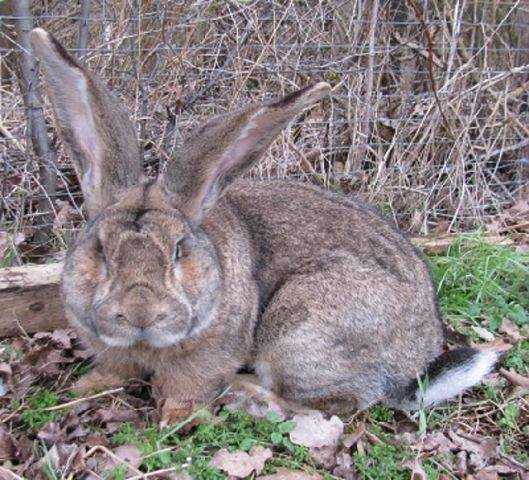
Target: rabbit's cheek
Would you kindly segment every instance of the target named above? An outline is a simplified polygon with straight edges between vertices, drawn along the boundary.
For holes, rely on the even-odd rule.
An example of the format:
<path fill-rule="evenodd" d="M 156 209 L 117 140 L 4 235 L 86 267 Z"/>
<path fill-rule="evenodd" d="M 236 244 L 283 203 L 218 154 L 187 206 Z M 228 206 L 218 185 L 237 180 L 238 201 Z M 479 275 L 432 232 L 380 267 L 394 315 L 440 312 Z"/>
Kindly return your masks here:
<path fill-rule="evenodd" d="M 178 265 L 175 267 L 177 271 L 177 279 L 180 281 L 183 288 L 190 296 L 194 296 L 198 294 L 198 287 L 202 281 L 199 268 L 195 260 L 190 257 L 182 258 Z"/>

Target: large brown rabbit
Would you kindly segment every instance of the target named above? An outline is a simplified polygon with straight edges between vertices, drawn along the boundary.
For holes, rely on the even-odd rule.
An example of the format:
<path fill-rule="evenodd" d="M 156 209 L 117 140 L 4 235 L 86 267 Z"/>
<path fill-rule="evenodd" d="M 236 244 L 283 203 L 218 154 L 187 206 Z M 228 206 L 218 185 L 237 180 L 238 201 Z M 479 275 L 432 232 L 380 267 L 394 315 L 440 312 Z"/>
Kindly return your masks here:
<path fill-rule="evenodd" d="M 363 409 L 378 401 L 403 410 L 440 402 L 475 384 L 493 368 L 499 353 L 463 348 L 443 354 L 444 336 L 435 293 L 427 266 L 408 241 L 372 209 L 356 201 L 291 181 L 247 181 L 238 178 L 255 164 L 281 130 L 298 114 L 328 94 L 329 86 L 322 82 L 266 104 L 253 105 L 233 113 L 216 117 L 192 132 L 165 175 L 155 181 L 142 178 L 141 156 L 130 116 L 103 84 L 68 55 L 52 36 L 38 28 L 31 35 L 35 54 L 40 59 L 59 131 L 79 175 L 89 221 L 67 258 L 63 278 L 63 293 L 69 320 L 96 355 L 96 368 L 80 381 L 80 387 L 104 386 L 152 372 L 159 393 L 166 400 L 165 419 L 174 419 L 189 412 L 194 404 L 209 401 L 231 382 L 241 365 L 253 365 L 263 385 L 288 399 L 310 404 L 339 401 Z M 426 374 L 427 382 L 417 378 Z"/>

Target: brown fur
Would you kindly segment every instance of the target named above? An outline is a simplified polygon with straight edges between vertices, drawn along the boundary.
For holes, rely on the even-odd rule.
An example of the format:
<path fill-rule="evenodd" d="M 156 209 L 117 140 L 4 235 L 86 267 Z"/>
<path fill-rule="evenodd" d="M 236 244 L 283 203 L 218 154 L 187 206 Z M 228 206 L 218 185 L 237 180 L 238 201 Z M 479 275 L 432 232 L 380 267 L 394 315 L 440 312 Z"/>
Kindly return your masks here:
<path fill-rule="evenodd" d="M 308 186 L 286 181 L 245 181 L 236 179 L 255 163 L 287 122 L 329 92 L 327 84 L 318 84 L 264 105 L 255 105 L 211 120 L 192 134 L 164 176 L 155 182 L 142 182 L 136 145 L 122 110 L 114 114 L 117 102 L 102 84 L 62 52 L 43 30 L 32 33 L 36 51 L 43 64 L 59 127 L 80 175 L 82 186 L 91 220 L 67 257 L 63 279 L 64 300 L 70 320 L 97 355 L 98 367 L 81 382 L 85 387 L 106 378 L 139 376 L 152 373 L 157 394 L 168 399 L 166 417 L 172 420 L 190 405 L 209 401 L 230 383 L 240 366 L 253 363 L 263 385 L 291 400 L 312 404 L 346 402 L 362 409 L 378 400 L 397 405 L 407 385 L 441 354 L 444 342 L 435 293 L 426 264 L 410 243 L 376 212 L 361 203 Z M 89 111 L 75 99 L 90 98 Z M 86 81 L 67 83 L 80 74 Z M 94 129 L 85 127 L 93 115 Z M 85 149 L 92 144 L 99 155 Z M 89 181 L 96 174 L 101 183 Z"/>

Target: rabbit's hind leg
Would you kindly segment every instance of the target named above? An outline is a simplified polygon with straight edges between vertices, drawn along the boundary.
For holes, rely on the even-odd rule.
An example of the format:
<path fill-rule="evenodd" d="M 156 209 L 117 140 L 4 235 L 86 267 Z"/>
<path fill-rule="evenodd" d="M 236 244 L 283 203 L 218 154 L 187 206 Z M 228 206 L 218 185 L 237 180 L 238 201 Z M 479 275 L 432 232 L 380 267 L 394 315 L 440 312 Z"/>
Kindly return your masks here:
<path fill-rule="evenodd" d="M 373 338 L 373 332 L 363 332 L 350 327 L 352 322 L 345 319 L 354 309 L 347 300 L 335 299 L 331 302 L 322 300 L 321 284 L 313 278 L 298 278 L 282 287 L 274 296 L 263 315 L 256 334 L 257 352 L 254 365 L 261 384 L 286 399 L 313 406 L 339 405 L 361 410 L 385 398 L 387 385 L 384 367 L 380 362 L 379 345 Z"/>

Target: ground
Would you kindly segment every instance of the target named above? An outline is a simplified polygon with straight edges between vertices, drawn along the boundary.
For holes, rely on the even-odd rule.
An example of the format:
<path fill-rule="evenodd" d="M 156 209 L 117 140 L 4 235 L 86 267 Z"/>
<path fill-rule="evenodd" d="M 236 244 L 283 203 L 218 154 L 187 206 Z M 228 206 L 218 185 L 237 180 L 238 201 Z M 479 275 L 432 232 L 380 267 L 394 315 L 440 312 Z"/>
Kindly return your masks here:
<path fill-rule="evenodd" d="M 489 245 L 479 236 L 464 237 L 444 253 L 429 257 L 451 344 L 505 342 L 511 345 L 498 370 L 487 378 L 486 382 L 445 405 L 419 412 L 413 417 L 379 406 L 355 415 L 338 418 L 309 413 L 294 416 L 276 403 L 235 391 L 227 391 L 207 410 L 201 410 L 181 424 L 158 429 L 158 413 L 147 386 L 140 383 L 82 398 L 72 395 L 70 388 L 75 379 L 90 369 L 91 364 L 73 332 L 57 330 L 3 341 L 0 345 L 0 478 L 63 479 L 186 478 L 211 479 L 237 478 L 294 479 L 439 479 L 462 478 L 472 479 L 529 478 L 529 254 L 524 249 Z"/>

